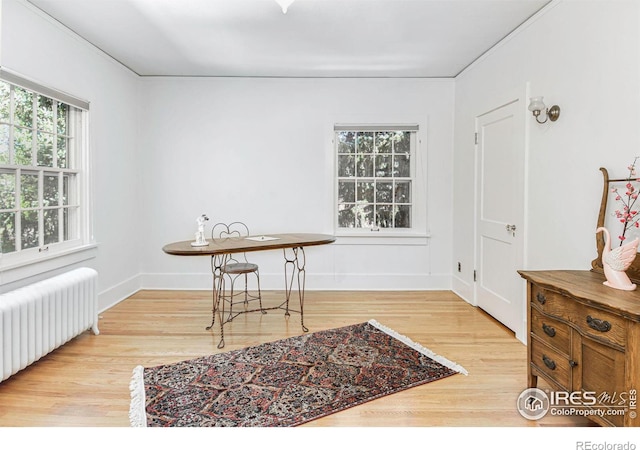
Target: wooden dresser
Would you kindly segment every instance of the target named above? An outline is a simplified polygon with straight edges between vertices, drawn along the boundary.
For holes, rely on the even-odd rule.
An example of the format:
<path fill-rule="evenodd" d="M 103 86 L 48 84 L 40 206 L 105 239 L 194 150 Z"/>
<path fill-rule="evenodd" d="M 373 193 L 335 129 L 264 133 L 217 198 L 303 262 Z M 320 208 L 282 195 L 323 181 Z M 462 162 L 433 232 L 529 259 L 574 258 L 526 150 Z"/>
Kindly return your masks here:
<path fill-rule="evenodd" d="M 610 409 L 618 409 L 622 403 L 629 408 L 623 415 L 588 416 L 595 422 L 604 426 L 640 426 L 640 406 L 637 399 L 637 392 L 640 388 L 640 290 L 628 292 L 605 287 L 602 283 L 605 279 L 603 275 L 592 271 L 576 271 L 555 270 L 551 271 L 519 271 L 520 275 L 527 280 L 528 347 L 528 387 L 536 387 L 539 375 L 552 386 L 552 390 L 594 394 Z"/>

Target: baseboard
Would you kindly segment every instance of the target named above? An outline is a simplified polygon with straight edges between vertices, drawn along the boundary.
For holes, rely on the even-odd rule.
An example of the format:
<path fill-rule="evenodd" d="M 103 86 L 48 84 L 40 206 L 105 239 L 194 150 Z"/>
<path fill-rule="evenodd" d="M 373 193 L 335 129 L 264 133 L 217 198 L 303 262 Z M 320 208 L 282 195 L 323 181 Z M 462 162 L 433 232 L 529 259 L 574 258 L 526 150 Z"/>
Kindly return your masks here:
<path fill-rule="evenodd" d="M 451 290 L 451 275 L 439 275 L 409 274 L 307 274 L 305 282 L 305 290 L 381 290 L 398 291 L 421 290 Z M 210 290 L 212 286 L 212 278 L 210 273 L 167 273 L 163 274 L 139 274 L 99 293 L 99 311 L 101 312 L 117 304 L 142 289 L 157 290 Z M 284 290 L 285 282 L 283 273 L 261 274 L 261 289 L 266 290 Z"/>
<path fill-rule="evenodd" d="M 424 290 L 451 290 L 451 279 L 450 275 L 408 274 L 399 274 L 379 273 L 377 274 L 347 273 L 345 274 L 323 274 L 315 276 L 311 283 L 307 282 L 307 287 L 311 289 L 320 290 L 387 290 L 391 291 Z"/>
<path fill-rule="evenodd" d="M 344 274 L 312 274 L 306 273 L 305 288 L 309 290 L 451 290 L 451 276 L 446 274 L 436 275 L 414 274 L 360 274 L 356 273 Z M 141 274 L 141 289 L 192 290 L 207 290 L 212 288 L 211 274 L 195 273 L 166 273 L 164 274 Z M 285 285 L 284 275 L 280 273 L 261 273 L 260 277 L 262 290 L 283 290 Z"/>
<path fill-rule="evenodd" d="M 110 288 L 103 291 L 98 294 L 98 304 L 99 312 L 102 312 L 127 298 L 137 292 L 141 289 L 141 275 L 136 275 Z"/>
<path fill-rule="evenodd" d="M 451 278 L 451 290 L 457 295 L 471 305 L 476 306 L 476 302 L 474 294 L 474 288 L 473 284 L 468 283 L 460 278 L 453 275 Z"/>

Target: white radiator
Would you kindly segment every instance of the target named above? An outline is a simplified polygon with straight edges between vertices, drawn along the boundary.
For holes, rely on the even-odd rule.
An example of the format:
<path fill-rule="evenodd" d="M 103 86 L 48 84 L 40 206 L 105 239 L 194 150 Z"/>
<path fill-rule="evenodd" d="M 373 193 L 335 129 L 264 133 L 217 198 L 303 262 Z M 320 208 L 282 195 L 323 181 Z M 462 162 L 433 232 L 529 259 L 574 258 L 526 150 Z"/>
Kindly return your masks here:
<path fill-rule="evenodd" d="M 97 272 L 89 268 L 80 268 L 0 295 L 0 382 L 26 367 L 83 332 L 91 328 L 94 334 L 98 334 Z"/>

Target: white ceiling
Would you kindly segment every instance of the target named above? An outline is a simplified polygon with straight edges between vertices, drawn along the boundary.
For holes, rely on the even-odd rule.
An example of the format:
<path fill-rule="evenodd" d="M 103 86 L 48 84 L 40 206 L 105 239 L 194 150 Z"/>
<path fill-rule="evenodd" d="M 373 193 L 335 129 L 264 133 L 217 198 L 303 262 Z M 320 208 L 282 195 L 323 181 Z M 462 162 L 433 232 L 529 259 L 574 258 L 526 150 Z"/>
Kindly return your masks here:
<path fill-rule="evenodd" d="M 141 76 L 253 76 L 276 77 L 453 77 L 543 7 L 550 0 L 296 0 L 284 15 L 275 0 L 28 0 L 33 4 Z"/>

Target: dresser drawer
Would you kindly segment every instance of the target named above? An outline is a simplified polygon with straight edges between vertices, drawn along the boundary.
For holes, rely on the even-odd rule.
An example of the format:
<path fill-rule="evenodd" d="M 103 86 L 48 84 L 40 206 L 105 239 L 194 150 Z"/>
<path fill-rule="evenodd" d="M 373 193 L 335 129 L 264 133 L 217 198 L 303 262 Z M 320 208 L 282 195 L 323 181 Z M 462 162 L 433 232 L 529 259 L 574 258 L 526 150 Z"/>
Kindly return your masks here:
<path fill-rule="evenodd" d="M 561 386 L 565 390 L 570 391 L 571 387 L 571 368 L 568 358 L 549 346 L 539 341 L 534 337 L 531 338 L 531 364 L 535 366 L 538 370 L 546 375 Z"/>
<path fill-rule="evenodd" d="M 534 285 L 531 292 L 532 297 L 530 301 L 533 307 L 538 309 L 545 314 L 556 318 L 560 318 L 573 324 L 580 333 L 624 348 L 626 341 L 626 333 L 627 321 L 623 317 L 595 308 L 586 305 L 552 291 L 547 290 Z"/>
<path fill-rule="evenodd" d="M 537 307 L 546 312 L 550 309 L 552 310 L 556 308 L 556 304 L 561 303 L 566 301 L 566 298 L 556 292 L 550 291 L 541 287 L 537 285 L 533 284 L 531 287 L 531 297 L 530 302 Z"/>
<path fill-rule="evenodd" d="M 613 344 L 617 344 L 624 349 L 627 339 L 627 321 L 622 317 L 594 308 L 583 305 L 579 305 L 576 315 L 569 318 L 575 325 L 577 329 L 583 334 L 600 339 Z"/>
<path fill-rule="evenodd" d="M 602 405 L 593 408 L 613 408 L 619 406 L 618 400 L 626 400 L 629 408 L 624 415 L 592 415 L 588 418 L 603 426 L 631 426 L 640 427 L 640 417 L 633 408 L 640 412 L 636 394 L 640 377 L 640 291 L 623 291 L 603 286 L 604 276 L 594 271 L 552 270 L 548 271 L 518 271 L 527 280 L 528 306 L 527 342 L 528 348 L 527 382 L 529 387 L 536 387 L 540 377 L 556 388 L 568 393 L 595 392 Z"/>
<path fill-rule="evenodd" d="M 571 330 L 569 326 L 565 323 L 560 322 L 542 313 L 535 308 L 531 309 L 531 332 L 540 339 L 565 355 L 569 355 L 571 351 L 571 343 L 570 336 Z"/>

